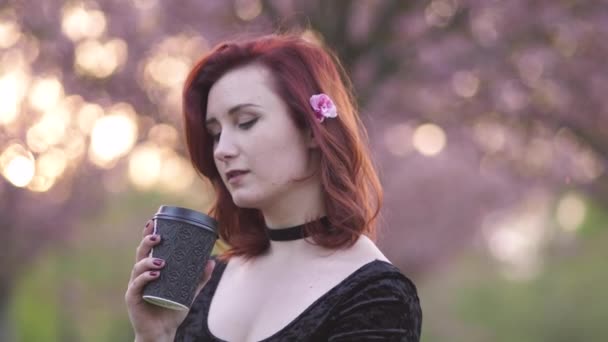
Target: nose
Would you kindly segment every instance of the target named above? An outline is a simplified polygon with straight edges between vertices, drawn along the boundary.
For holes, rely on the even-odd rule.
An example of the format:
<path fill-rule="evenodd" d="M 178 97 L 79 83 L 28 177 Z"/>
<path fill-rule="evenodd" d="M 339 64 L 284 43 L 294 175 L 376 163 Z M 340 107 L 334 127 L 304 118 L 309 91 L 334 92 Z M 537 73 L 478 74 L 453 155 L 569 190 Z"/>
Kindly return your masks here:
<path fill-rule="evenodd" d="M 233 139 L 229 136 L 228 132 L 222 132 L 214 148 L 214 158 L 219 161 L 226 162 L 234 158 L 238 153 L 238 149 Z"/>

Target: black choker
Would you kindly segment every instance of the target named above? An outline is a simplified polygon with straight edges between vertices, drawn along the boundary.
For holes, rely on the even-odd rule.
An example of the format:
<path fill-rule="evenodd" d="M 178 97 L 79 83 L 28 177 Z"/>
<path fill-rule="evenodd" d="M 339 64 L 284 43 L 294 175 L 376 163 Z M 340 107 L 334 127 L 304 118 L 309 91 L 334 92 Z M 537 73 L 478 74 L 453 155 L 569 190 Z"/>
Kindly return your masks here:
<path fill-rule="evenodd" d="M 266 232 L 269 239 L 273 241 L 289 241 L 296 240 L 308 237 L 310 235 L 304 230 L 305 225 L 304 224 L 300 225 L 286 228 L 277 229 L 273 229 L 266 227 Z M 329 227 L 329 221 L 326 216 L 320 219 L 320 220 L 324 226 Z"/>

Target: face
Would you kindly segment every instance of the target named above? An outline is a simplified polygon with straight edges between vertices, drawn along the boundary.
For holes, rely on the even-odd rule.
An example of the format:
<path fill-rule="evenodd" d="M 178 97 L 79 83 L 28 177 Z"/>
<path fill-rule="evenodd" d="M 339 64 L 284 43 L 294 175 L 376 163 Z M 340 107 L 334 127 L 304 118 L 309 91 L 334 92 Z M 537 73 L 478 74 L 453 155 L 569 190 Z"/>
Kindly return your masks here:
<path fill-rule="evenodd" d="M 306 191 L 305 187 L 312 186 L 310 182 L 294 181 L 310 175 L 316 166 L 312 163 L 311 153 L 315 147 L 309 133 L 302 131 L 295 126 L 285 103 L 275 92 L 272 85 L 272 76 L 269 70 L 259 65 L 253 64 L 229 71 L 211 87 L 208 98 L 206 125 L 209 133 L 214 139 L 214 156 L 215 164 L 235 204 L 240 207 L 263 209 L 287 198 L 293 198 L 294 193 Z"/>

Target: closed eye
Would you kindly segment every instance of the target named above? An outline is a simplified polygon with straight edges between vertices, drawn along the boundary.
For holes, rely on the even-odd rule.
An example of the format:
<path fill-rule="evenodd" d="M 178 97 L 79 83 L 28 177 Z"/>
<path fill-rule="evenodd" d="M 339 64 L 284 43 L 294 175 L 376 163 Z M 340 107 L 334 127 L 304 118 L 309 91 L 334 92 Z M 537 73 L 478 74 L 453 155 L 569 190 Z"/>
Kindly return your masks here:
<path fill-rule="evenodd" d="M 257 122 L 258 118 L 256 118 L 249 121 L 242 123 L 239 124 L 238 127 L 246 130 L 250 128 Z"/>
<path fill-rule="evenodd" d="M 256 118 L 249 121 L 241 123 L 237 125 L 240 129 L 247 130 L 249 129 L 257 122 L 258 118 Z M 214 142 L 218 142 L 221 134 L 221 132 L 214 134 L 210 133 L 210 135 L 212 139 Z"/>

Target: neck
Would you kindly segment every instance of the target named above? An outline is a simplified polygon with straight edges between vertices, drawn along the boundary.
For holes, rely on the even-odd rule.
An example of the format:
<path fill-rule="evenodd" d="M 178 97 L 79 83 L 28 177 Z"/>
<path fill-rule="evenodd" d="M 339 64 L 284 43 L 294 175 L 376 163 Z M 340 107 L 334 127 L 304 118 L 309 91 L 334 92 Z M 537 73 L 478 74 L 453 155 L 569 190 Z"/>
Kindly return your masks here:
<path fill-rule="evenodd" d="M 279 200 L 276 205 L 266 208 L 262 211 L 267 229 L 283 229 L 301 225 L 318 219 L 326 215 L 323 198 L 320 189 L 309 187 L 298 192 L 298 196 L 284 197 Z M 269 253 L 276 256 L 283 257 L 289 255 L 302 254 L 313 249 L 317 248 L 308 241 L 311 238 L 304 238 L 290 241 L 270 241 L 270 248 Z"/>
<path fill-rule="evenodd" d="M 263 215 L 266 226 L 271 229 L 278 229 L 291 227 L 303 224 L 317 219 L 326 215 L 324 197 L 322 193 L 321 185 L 315 175 L 308 180 L 301 182 L 300 186 L 274 199 L 270 204 L 266 205 L 260 209 Z"/>

